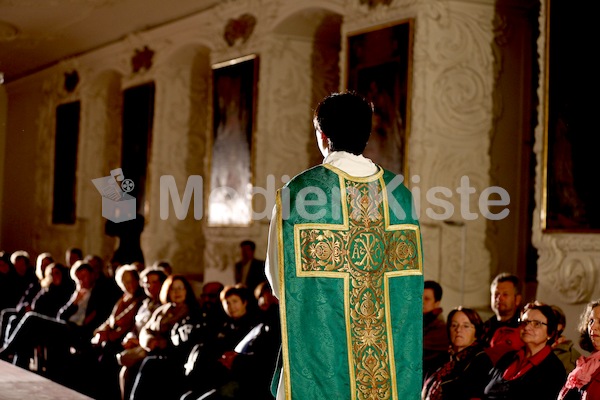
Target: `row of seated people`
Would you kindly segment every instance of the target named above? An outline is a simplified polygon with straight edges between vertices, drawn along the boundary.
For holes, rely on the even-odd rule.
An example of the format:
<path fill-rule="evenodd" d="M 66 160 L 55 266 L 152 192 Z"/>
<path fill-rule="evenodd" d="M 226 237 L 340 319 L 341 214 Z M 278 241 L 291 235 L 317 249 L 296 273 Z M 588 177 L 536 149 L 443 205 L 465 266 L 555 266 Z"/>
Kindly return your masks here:
<path fill-rule="evenodd" d="M 0 357 L 24 368 L 28 368 L 97 399 L 145 399 L 150 398 L 173 399 L 272 399 L 270 384 L 280 343 L 278 304 L 265 281 L 253 293 L 242 285 L 226 287 L 217 282 L 205 283 L 199 302 L 186 276 L 174 274 L 168 275 L 162 267 L 147 267 L 140 273 L 134 264 L 118 267 L 113 280 L 92 264 L 79 260 L 70 269 L 54 262 L 46 266 L 36 298 L 26 307 L 4 309 L 0 318 L 4 334 Z"/>
<path fill-rule="evenodd" d="M 520 307 L 521 298 L 518 277 L 504 273 L 497 276 L 491 286 L 492 308 L 496 315 L 484 322 L 474 309 L 458 307 L 450 311 L 446 321 L 442 319 L 439 304 L 442 293 L 441 285 L 433 281 L 426 281 L 424 293 L 424 335 L 424 353 L 424 380 L 421 396 L 422 400 L 445 399 L 560 399 L 585 399 L 600 398 L 600 312 L 600 300 L 589 303 L 581 316 L 578 328 L 581 348 L 592 355 L 583 356 L 575 349 L 574 343 L 563 335 L 566 324 L 565 315 L 559 307 L 535 301 Z M 431 336 L 439 348 L 448 343 L 447 350 L 433 357 Z M 431 335 L 432 329 L 439 332 Z"/>

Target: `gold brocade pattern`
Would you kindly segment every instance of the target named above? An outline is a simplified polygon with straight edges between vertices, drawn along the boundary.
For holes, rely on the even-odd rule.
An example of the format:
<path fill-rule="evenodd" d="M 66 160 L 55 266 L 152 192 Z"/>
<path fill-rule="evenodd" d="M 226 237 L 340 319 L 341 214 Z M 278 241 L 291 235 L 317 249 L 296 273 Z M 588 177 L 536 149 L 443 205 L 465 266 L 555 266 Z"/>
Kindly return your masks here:
<path fill-rule="evenodd" d="M 389 225 L 385 197 L 380 181 L 359 182 L 343 179 L 342 193 L 346 193 L 345 204 L 341 205 L 346 208 L 344 225 L 322 225 L 308 224 L 299 228 L 300 273 L 328 277 L 348 277 L 348 297 L 346 301 L 347 328 L 350 341 L 349 362 L 354 399 L 385 399 L 396 398 L 394 363 L 392 354 L 391 327 L 389 313 L 389 301 L 386 290 L 387 279 L 412 273 L 421 270 L 419 254 L 419 235 L 417 225 Z"/>

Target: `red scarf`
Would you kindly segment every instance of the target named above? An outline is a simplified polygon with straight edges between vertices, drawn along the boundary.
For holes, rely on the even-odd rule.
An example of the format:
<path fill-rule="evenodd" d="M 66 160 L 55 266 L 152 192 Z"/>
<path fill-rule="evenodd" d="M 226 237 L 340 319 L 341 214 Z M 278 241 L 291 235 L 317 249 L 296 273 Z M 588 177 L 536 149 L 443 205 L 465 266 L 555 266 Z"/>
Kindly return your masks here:
<path fill-rule="evenodd" d="M 550 353 L 552 351 L 550 346 L 546 345 L 544 348 L 534 355 L 529 357 L 525 357 L 525 350 L 524 348 L 518 351 L 516 355 L 517 359 L 510 364 L 503 374 L 503 379 L 508 380 L 512 380 L 516 379 L 520 377 L 526 373 L 532 368 L 540 364 Z"/>

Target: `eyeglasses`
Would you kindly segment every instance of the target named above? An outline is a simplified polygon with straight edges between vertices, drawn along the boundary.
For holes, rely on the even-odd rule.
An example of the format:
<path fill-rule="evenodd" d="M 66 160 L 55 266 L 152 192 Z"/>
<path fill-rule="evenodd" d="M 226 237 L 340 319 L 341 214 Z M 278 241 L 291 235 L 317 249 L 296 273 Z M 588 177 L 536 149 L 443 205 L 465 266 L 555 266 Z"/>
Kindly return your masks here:
<path fill-rule="evenodd" d="M 450 326 L 450 328 L 454 330 L 458 330 L 460 328 L 467 330 L 471 328 L 474 328 L 474 325 L 468 323 L 460 324 L 456 323 L 452 323 Z"/>
<path fill-rule="evenodd" d="M 548 324 L 541 321 L 535 320 L 519 320 L 519 322 L 520 326 L 524 327 L 530 324 L 532 324 L 534 328 L 540 328 L 542 325 L 547 326 Z"/>

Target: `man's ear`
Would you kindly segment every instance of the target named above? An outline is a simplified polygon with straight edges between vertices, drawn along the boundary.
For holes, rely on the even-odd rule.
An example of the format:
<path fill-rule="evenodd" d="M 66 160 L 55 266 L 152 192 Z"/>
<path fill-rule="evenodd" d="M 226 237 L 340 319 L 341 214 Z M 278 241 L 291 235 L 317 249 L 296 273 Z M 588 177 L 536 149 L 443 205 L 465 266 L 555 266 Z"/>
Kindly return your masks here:
<path fill-rule="evenodd" d="M 330 146 L 329 140 L 327 136 L 321 131 L 319 131 L 319 132 L 321 136 L 322 142 L 325 147 L 326 145 L 328 149 Z"/>
<path fill-rule="evenodd" d="M 518 293 L 515 297 L 515 302 L 517 307 L 521 305 L 522 300 L 522 296 L 519 294 Z"/>

